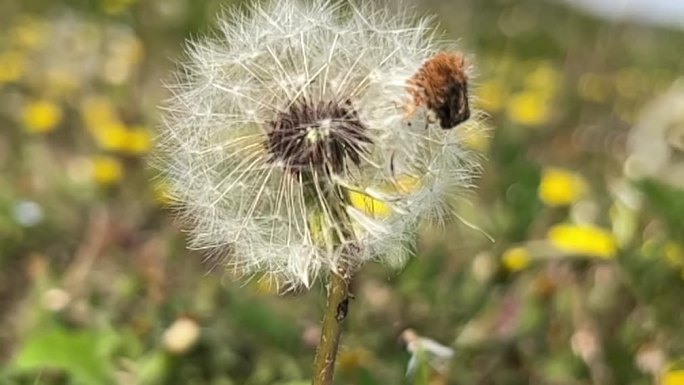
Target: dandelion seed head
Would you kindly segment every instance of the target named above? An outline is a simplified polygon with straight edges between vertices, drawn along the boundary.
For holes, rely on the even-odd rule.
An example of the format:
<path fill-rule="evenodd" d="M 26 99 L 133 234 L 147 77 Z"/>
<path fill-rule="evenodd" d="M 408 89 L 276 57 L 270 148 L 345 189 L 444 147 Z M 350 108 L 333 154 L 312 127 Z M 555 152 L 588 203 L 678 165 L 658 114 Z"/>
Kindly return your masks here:
<path fill-rule="evenodd" d="M 225 264 L 248 277 L 257 273 L 273 276 L 283 288 L 311 285 L 320 271 L 357 267 L 372 259 L 400 267 L 407 255 L 415 228 L 424 220 L 446 220 L 451 214 L 453 198 L 470 186 L 478 161 L 461 145 L 458 130 L 478 128 L 479 112 L 470 110 L 467 91 L 468 64 L 451 43 L 437 41 L 429 19 L 416 19 L 409 11 L 395 15 L 369 4 L 317 1 L 305 5 L 295 0 L 280 0 L 264 4 L 256 1 L 246 9 L 231 8 L 220 18 L 213 36 L 199 38 L 187 43 L 187 57 L 167 86 L 172 95 L 163 108 L 163 122 L 157 144 L 157 165 L 190 233 L 190 247 L 223 256 Z"/>

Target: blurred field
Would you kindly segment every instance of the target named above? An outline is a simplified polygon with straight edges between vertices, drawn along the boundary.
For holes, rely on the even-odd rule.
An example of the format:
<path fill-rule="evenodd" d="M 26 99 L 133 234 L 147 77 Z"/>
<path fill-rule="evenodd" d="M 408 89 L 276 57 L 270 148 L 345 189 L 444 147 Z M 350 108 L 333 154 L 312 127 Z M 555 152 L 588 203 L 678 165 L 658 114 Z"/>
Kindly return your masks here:
<path fill-rule="evenodd" d="M 489 133 L 470 135 L 468 145 L 485 153 L 483 176 L 461 211 L 463 221 L 439 231 L 424 229 L 416 255 L 401 273 L 370 265 L 358 277 L 338 363 L 338 384 L 684 384 L 684 32 L 676 30 L 595 19 L 553 1 L 531 0 L 415 0 L 420 9 L 438 14 L 443 30 L 459 39 L 476 64 L 478 105 L 491 114 Z M 165 92 L 161 85 L 180 53 L 182 41 L 209 29 L 221 2 L 184 0 L 0 1 L 0 384 L 307 384 L 322 306 L 322 285 L 309 292 L 277 297 L 265 282 L 237 283 L 200 255 L 188 251 L 165 206 L 164 186 L 155 182 L 145 162 Z M 415 377 L 405 376 L 409 354 L 398 338 L 407 327 L 456 349 L 448 374 L 432 373 L 427 362 Z"/>

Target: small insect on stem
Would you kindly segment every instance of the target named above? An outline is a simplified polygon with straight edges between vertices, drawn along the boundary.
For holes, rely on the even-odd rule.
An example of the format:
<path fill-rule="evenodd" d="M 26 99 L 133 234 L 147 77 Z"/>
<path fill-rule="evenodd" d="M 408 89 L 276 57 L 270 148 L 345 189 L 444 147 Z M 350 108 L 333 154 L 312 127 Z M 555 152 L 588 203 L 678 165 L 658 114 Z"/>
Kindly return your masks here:
<path fill-rule="evenodd" d="M 336 311 L 336 320 L 338 323 L 343 321 L 346 317 L 348 312 L 349 301 L 349 297 L 345 297 L 338 305 Z"/>
<path fill-rule="evenodd" d="M 413 97 L 412 103 L 405 107 L 405 115 L 410 118 L 420 106 L 427 108 L 430 113 L 435 115 L 443 129 L 450 129 L 470 118 L 467 77 L 465 73 L 465 61 L 462 55 L 443 52 L 439 52 L 427 60 L 421 67 L 408 81 L 408 92 Z"/>

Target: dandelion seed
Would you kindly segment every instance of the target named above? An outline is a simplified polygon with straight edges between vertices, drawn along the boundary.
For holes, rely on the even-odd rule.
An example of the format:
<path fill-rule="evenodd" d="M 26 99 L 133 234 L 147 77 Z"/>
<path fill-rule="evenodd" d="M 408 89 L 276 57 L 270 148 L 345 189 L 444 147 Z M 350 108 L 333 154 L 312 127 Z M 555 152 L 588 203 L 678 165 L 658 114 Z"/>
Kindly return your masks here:
<path fill-rule="evenodd" d="M 193 247 L 216 255 L 227 249 L 232 252 L 222 260 L 244 276 L 271 276 L 282 287 L 310 286 L 322 271 L 352 272 L 370 259 L 397 266 L 405 260 L 415 228 L 424 220 L 444 221 L 451 215 L 453 198 L 470 185 L 478 164 L 457 133 L 462 129 L 477 129 L 480 112 L 470 109 L 467 60 L 451 44 L 435 41 L 429 20 L 416 20 L 411 14 L 392 15 L 368 5 L 316 1 L 306 6 L 294 0 L 285 0 L 266 4 L 254 2 L 245 12 L 230 8 L 214 36 L 189 42 L 186 60 L 168 87 L 173 95 L 164 107 L 163 124 L 157 144 L 158 164 L 171 196 L 181 204 Z"/>

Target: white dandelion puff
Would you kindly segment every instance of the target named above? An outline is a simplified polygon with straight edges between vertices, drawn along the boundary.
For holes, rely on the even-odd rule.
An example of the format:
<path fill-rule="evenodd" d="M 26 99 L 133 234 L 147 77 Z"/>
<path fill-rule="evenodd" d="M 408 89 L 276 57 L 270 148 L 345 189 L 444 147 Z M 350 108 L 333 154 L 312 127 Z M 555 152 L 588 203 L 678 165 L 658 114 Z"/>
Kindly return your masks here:
<path fill-rule="evenodd" d="M 263 273 L 275 277 L 284 287 L 309 286 L 322 270 L 354 269 L 371 259 L 399 266 L 408 252 L 414 229 L 423 220 L 443 220 L 451 215 L 451 199 L 470 184 L 477 163 L 461 144 L 457 131 L 478 125 L 477 113 L 469 107 L 467 64 L 451 43 L 437 41 L 428 19 L 417 19 L 408 14 L 393 15 L 369 5 L 334 3 L 319 0 L 305 6 L 294 0 L 278 0 L 266 5 L 255 2 L 245 10 L 229 9 L 213 37 L 195 39 L 187 45 L 187 57 L 169 88 L 173 95 L 165 106 L 158 144 L 158 165 L 173 197 L 181 204 L 192 247 L 226 255 L 226 263 L 244 275 Z"/>

